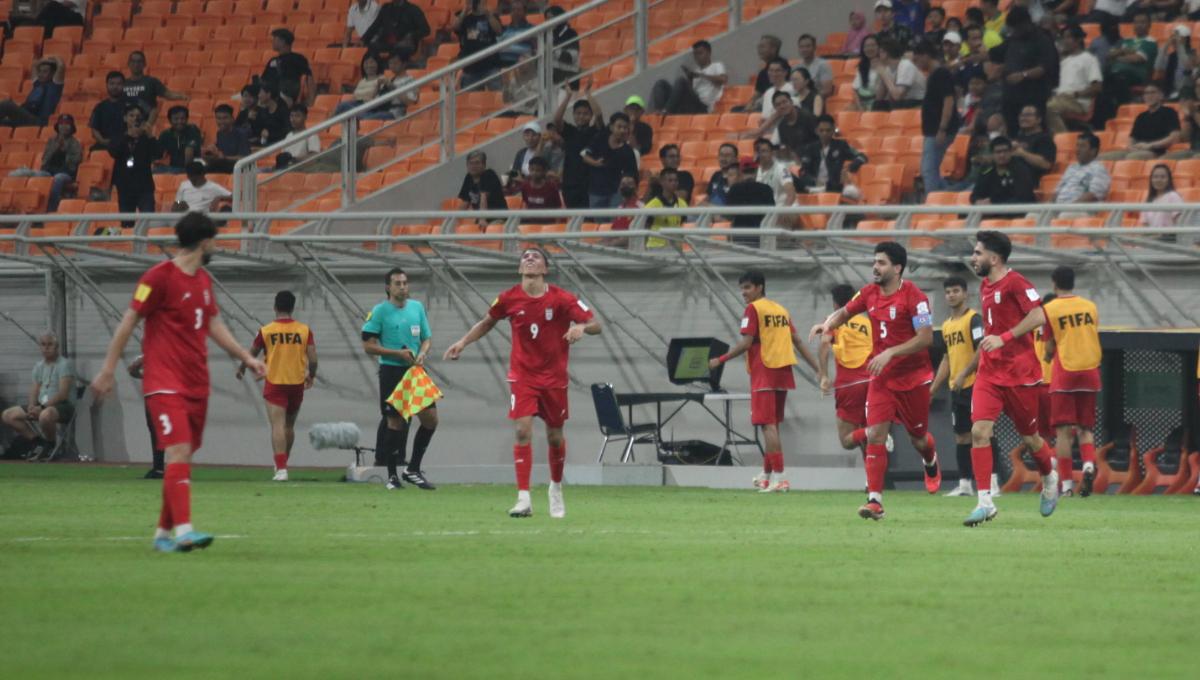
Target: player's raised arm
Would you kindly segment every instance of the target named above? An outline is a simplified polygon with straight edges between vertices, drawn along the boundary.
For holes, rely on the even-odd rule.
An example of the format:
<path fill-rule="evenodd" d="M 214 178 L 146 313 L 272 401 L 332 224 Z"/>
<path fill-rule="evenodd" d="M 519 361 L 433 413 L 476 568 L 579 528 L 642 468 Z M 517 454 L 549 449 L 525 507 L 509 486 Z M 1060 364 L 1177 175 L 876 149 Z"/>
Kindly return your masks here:
<path fill-rule="evenodd" d="M 829 357 L 832 353 L 832 337 L 828 334 L 822 334 L 820 344 L 818 351 L 818 365 L 817 369 L 820 388 L 823 395 L 829 396 L 831 383 L 828 372 Z"/>
<path fill-rule="evenodd" d="M 249 368 L 259 379 L 266 376 L 266 367 L 264 363 L 253 356 L 242 346 L 238 342 L 220 316 L 216 316 L 210 321 L 209 335 L 218 346 L 225 351 L 235 360 L 239 360 Z"/>
<path fill-rule="evenodd" d="M 793 346 L 818 377 L 822 374 L 822 370 L 812 353 L 793 325 L 791 336 Z"/>
<path fill-rule="evenodd" d="M 459 340 L 450 346 L 444 354 L 443 360 L 457 360 L 466 347 L 480 339 L 493 329 L 499 320 L 487 314 L 478 322 Z"/>
<path fill-rule="evenodd" d="M 847 311 L 845 306 L 831 313 L 823 323 L 815 325 L 810 332 L 809 340 L 815 339 L 820 335 L 827 335 L 834 329 L 842 325 L 848 321 L 851 316 Z"/>
<path fill-rule="evenodd" d="M 115 332 L 107 351 L 103 366 L 91 383 L 91 387 L 98 399 L 102 399 L 110 393 L 115 383 L 115 372 L 117 364 L 133 332 L 140 320 L 138 313 L 131 309 L 126 309 L 121 322 Z"/>
<path fill-rule="evenodd" d="M 998 336 L 993 335 L 985 337 L 979 347 L 984 351 L 989 352 L 997 350 L 1013 340 L 1020 337 L 1045 324 L 1046 320 L 1044 309 L 1039 305 L 1030 310 L 1026 315 L 1017 325 Z"/>

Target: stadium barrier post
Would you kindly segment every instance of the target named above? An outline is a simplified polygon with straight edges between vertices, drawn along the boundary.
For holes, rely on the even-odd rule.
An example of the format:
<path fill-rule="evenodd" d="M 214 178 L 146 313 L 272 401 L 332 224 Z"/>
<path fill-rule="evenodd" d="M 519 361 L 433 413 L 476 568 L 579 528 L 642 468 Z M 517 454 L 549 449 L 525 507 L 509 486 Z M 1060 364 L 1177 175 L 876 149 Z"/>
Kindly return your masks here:
<path fill-rule="evenodd" d="M 635 73 L 639 74 L 648 69 L 648 0 L 635 0 L 634 14 L 635 26 Z"/>
<path fill-rule="evenodd" d="M 743 0 L 729 0 L 729 23 L 728 23 L 730 31 L 737 29 L 742 24 Z"/>

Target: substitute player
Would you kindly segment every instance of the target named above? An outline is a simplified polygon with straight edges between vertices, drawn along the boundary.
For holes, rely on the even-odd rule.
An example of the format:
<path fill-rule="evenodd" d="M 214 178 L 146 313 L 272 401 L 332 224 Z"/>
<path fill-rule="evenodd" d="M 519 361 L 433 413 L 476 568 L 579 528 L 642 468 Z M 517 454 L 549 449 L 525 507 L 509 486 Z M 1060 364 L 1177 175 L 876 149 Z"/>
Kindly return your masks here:
<path fill-rule="evenodd" d="M 927 297 L 916 285 L 902 278 L 907 262 L 907 249 L 895 242 L 883 242 L 876 245 L 873 269 L 874 282 L 860 290 L 859 295 L 812 329 L 812 338 L 829 333 L 859 314 L 866 313 L 871 317 L 874 354 L 867 365 L 872 378 L 868 388 L 867 405 L 868 443 L 865 463 L 868 485 L 868 502 L 859 508 L 858 514 L 865 519 L 881 520 L 885 515 L 882 500 L 888 457 L 886 439 L 892 423 L 897 422 L 904 426 L 913 445 L 924 461 L 925 484 L 928 493 L 937 493 L 941 480 L 934 439 L 928 431 L 929 389 L 934 374 L 927 350 L 932 342 L 932 315 Z"/>
<path fill-rule="evenodd" d="M 787 390 L 796 389 L 792 366 L 797 364 L 794 351 L 798 350 L 808 365 L 817 373 L 817 363 L 794 328 L 788 309 L 765 297 L 765 276 L 759 271 L 748 271 L 739 278 L 742 297 L 747 304 L 740 325 L 741 339 L 725 354 L 710 360 L 709 367 L 713 369 L 735 357 L 746 354 L 751 386 L 751 424 L 762 428 L 765 449 L 764 460 L 764 476 L 755 478 L 755 486 L 763 493 L 788 491 L 790 484 L 783 478 L 784 464 L 779 428 L 783 420 Z"/>
<path fill-rule="evenodd" d="M 256 357 L 265 350 L 267 373 L 263 391 L 271 432 L 275 471 L 273 481 L 288 481 L 288 463 L 295 439 L 295 424 L 306 390 L 311 389 L 315 379 L 318 361 L 314 336 L 309 326 L 292 318 L 296 299 L 291 291 L 282 291 L 276 294 L 274 305 L 275 320 L 261 328 L 251 346 L 251 355 Z M 243 364 L 237 371 L 237 379 L 241 379 L 246 368 Z"/>
<path fill-rule="evenodd" d="M 265 365 L 240 346 L 219 315 L 208 274 L 203 268 L 215 250 L 216 225 L 206 215 L 192 212 L 181 218 L 174 228 L 181 249 L 176 256 L 149 269 L 139 280 L 131 303 L 109 345 L 103 367 L 91 384 L 99 399 L 113 390 L 116 366 L 138 322 L 145 319 L 143 342 L 144 365 L 143 392 L 154 423 L 157 444 L 165 449 L 166 459 L 161 512 L 154 538 L 154 549 L 165 552 L 186 552 L 212 544 L 214 536 L 194 530 L 190 520 L 190 461 L 201 445 L 210 389 L 206 341 L 210 337 L 232 357 L 246 364 L 259 378 L 266 375 Z"/>
<path fill-rule="evenodd" d="M 1039 386 L 1038 405 L 1038 433 L 1054 450 L 1055 446 L 1055 429 L 1052 423 L 1050 388 L 1053 376 L 1053 356 L 1046 353 L 1047 339 L 1052 336 L 1047 326 L 1040 326 L 1032 331 L 1035 352 L 1038 358 L 1042 372 L 1042 382 Z M 1068 480 L 1073 480 L 1073 466 L 1069 459 L 1063 467 L 1063 461 L 1058 460 L 1060 485 L 1060 491 L 1074 485 L 1063 485 Z M 1046 305 L 1056 299 L 1056 293 L 1050 292 L 1042 297 L 1042 306 L 1044 311 Z M 995 452 L 995 443 L 993 439 L 993 449 Z"/>
<path fill-rule="evenodd" d="M 834 394 L 839 439 L 844 450 L 860 449 L 865 462 L 867 440 L 866 399 L 871 375 L 866 365 L 873 348 L 871 320 L 866 314 L 858 314 L 843 325 L 822 336 L 818 353 L 818 367 L 820 387 L 823 394 L 828 395 L 831 387 Z M 846 306 L 857 293 L 850 284 L 839 284 L 830 290 L 835 310 Z M 831 382 L 828 373 L 828 361 L 831 353 L 835 360 L 837 373 Z"/>
<path fill-rule="evenodd" d="M 402 475 L 398 475 L 398 465 L 404 461 L 410 423 L 404 419 L 388 400 L 411 366 L 422 366 L 432 344 L 430 325 L 423 304 L 410 298 L 407 274 L 401 269 L 393 268 L 384 276 L 388 299 L 376 305 L 368 315 L 362 329 L 363 349 L 369 355 L 379 357 L 380 410 L 384 421 L 377 430 L 376 459 L 382 458 L 387 466 L 389 477 L 385 489 L 396 490 L 403 488 L 401 479 L 424 490 L 435 490 L 435 486 L 427 480 L 420 466 L 439 421 L 435 403 L 416 414 L 420 425 L 413 441 L 412 457 Z"/>
<path fill-rule="evenodd" d="M 995 517 L 997 513 L 988 484 L 992 471 L 994 422 L 1002 412 L 1007 413 L 1036 461 L 1043 483 L 1040 505 L 1041 514 L 1046 518 L 1054 512 L 1058 498 L 1058 474 L 1054 467 L 1052 451 L 1039 434 L 1037 406 L 1042 373 L 1033 345 L 1031 331 L 1045 323 L 1040 295 L 1027 279 L 1006 265 L 1011 252 L 1011 242 L 1005 234 L 995 231 L 979 231 L 972 256 L 972 266 L 981 279 L 981 303 L 985 336 L 980 345 L 980 357 L 972 403 L 972 459 L 979 503 L 963 523 L 967 526 L 976 526 Z"/>
<path fill-rule="evenodd" d="M 501 293 L 492 304 L 487 314 L 445 352 L 444 359 L 457 360 L 467 346 L 483 337 L 502 319 L 509 319 L 513 342 L 507 379 L 511 389 L 509 416 L 515 423 L 514 463 L 518 490 L 517 504 L 509 510 L 510 517 L 531 517 L 532 509 L 529 487 L 532 464 L 532 420 L 535 415 L 544 420 L 549 450 L 548 458 L 550 471 L 549 499 L 550 517 L 565 517 L 562 482 L 566 453 L 563 426 L 568 417 L 567 370 L 569 347 L 586 335 L 598 335 L 602 329 L 589 307 L 572 294 L 545 281 L 550 265 L 549 257 L 542 249 L 534 247 L 523 250 L 518 269 L 522 282 Z"/>
<path fill-rule="evenodd" d="M 1071 449 L 1073 434 L 1077 437 L 1083 466 L 1080 495 L 1086 497 L 1091 495 L 1096 473 L 1094 434 L 1097 392 L 1101 389 L 1100 369 L 1102 350 L 1098 331 L 1099 317 L 1097 306 L 1090 300 L 1074 295 L 1075 273 L 1071 267 L 1059 266 L 1051 274 L 1056 299 L 1043 305 L 1047 323 L 1045 357 L 1054 364 L 1050 387 L 1051 417 L 1056 433 L 1056 449 L 1063 492 L 1073 492 Z"/>

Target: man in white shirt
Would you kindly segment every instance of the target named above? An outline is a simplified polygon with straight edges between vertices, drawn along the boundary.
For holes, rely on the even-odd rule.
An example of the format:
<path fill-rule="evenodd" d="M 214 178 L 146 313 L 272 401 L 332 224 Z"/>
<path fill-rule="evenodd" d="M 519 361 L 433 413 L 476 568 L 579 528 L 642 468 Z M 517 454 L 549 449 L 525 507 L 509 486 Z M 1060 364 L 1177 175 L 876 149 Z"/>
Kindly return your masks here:
<path fill-rule="evenodd" d="M 803 66 L 809 71 L 818 93 L 823 97 L 827 99 L 834 94 L 834 79 L 832 68 L 828 62 L 821 57 L 816 55 L 816 38 L 810 34 L 803 34 L 798 39 L 799 60 L 796 66 Z"/>
<path fill-rule="evenodd" d="M 768 62 L 767 71 L 770 85 L 763 95 L 761 106 L 761 121 L 770 121 L 775 113 L 774 97 L 777 92 L 786 92 L 794 96 L 796 91 L 789 78 L 790 74 L 790 67 L 787 61 L 782 58 L 776 58 Z M 769 138 L 774 146 L 780 143 L 777 127 L 771 126 Z"/>
<path fill-rule="evenodd" d="M 1078 26 L 1071 26 L 1062 32 L 1061 44 L 1064 55 L 1060 63 L 1059 85 L 1047 103 L 1047 124 L 1051 132 L 1055 134 L 1068 131 L 1063 115 L 1078 116 L 1087 115 L 1091 112 L 1094 99 L 1101 91 L 1103 76 L 1097 57 L 1083 48 L 1087 34 Z"/>
<path fill-rule="evenodd" d="M 380 7 L 377 0 L 358 0 L 350 6 L 347 17 L 346 29 L 343 41 L 343 48 L 353 44 L 359 45 L 363 44 L 363 37 L 379 17 Z"/>
<path fill-rule="evenodd" d="M 711 112 L 723 94 L 728 78 L 724 63 L 712 61 L 712 46 L 707 40 L 700 40 L 692 46 L 692 53 L 697 69 L 686 65 L 681 66 L 684 75 L 676 79 L 674 85 L 664 80 L 656 81 L 651 94 L 651 104 L 655 112 L 674 114 L 701 114 Z"/>
<path fill-rule="evenodd" d="M 178 187 L 174 203 L 170 209 L 175 212 L 198 212 L 207 213 L 211 211 L 219 211 L 222 207 L 222 202 L 231 197 L 231 192 L 222 186 L 205 178 L 205 164 L 201 161 L 193 161 L 186 166 L 187 179 Z"/>
<path fill-rule="evenodd" d="M 293 165 L 320 153 L 321 149 L 320 140 L 316 134 L 301 140 L 297 141 L 289 146 L 281 153 L 277 163 L 278 169 Z M 306 129 L 307 108 L 302 105 L 297 105 L 288 112 L 292 131 L 285 137 L 284 141 L 297 137 Z"/>
<path fill-rule="evenodd" d="M 783 207 L 791 205 L 796 199 L 796 191 L 792 176 L 785 164 L 775 160 L 776 146 L 766 137 L 757 139 L 754 145 L 758 167 L 755 180 L 771 188 L 775 196 L 776 206 Z"/>

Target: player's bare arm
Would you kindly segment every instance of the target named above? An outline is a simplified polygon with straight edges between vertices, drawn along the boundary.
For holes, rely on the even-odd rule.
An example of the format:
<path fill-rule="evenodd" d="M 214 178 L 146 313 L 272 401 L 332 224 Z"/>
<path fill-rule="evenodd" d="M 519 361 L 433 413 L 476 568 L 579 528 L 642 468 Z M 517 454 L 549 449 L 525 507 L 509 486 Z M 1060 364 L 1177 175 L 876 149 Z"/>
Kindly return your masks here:
<path fill-rule="evenodd" d="M 115 383 L 115 372 L 117 364 L 133 332 L 140 320 L 139 315 L 131 309 L 125 311 L 121 322 L 115 332 L 107 351 L 103 366 L 91 383 L 91 388 L 96 395 L 97 399 L 102 399 L 111 392 Z"/>
<path fill-rule="evenodd" d="M 942 385 L 946 382 L 949 375 L 949 366 L 948 357 L 943 356 L 939 365 L 933 381 L 930 387 L 930 396 L 931 402 Z M 950 389 L 954 390 L 954 382 L 950 382 Z"/>
<path fill-rule="evenodd" d="M 307 370 L 307 374 L 304 385 L 304 389 L 311 389 L 314 384 L 317 372 L 318 360 L 317 350 L 315 345 L 311 344 L 306 347 Z"/>
<path fill-rule="evenodd" d="M 980 349 L 977 348 L 971 359 L 955 379 L 951 389 L 954 389 L 953 385 L 962 386 L 970 376 L 976 372 L 980 359 Z"/>
<path fill-rule="evenodd" d="M 793 346 L 800 354 L 803 359 L 816 374 L 820 377 L 821 370 L 816 360 L 804 341 L 793 327 L 791 335 Z"/>
<path fill-rule="evenodd" d="M 813 327 L 810 333 L 809 340 L 815 339 L 820 335 L 827 335 L 834 329 L 842 325 L 848 321 L 850 316 L 843 307 L 832 313 L 822 324 L 818 324 Z"/>
<path fill-rule="evenodd" d="M 823 395 L 828 396 L 830 392 L 831 381 L 828 372 L 828 368 L 829 358 L 832 352 L 832 337 L 827 334 L 822 334 L 820 345 L 818 351 L 818 375 L 820 388 Z"/>
<path fill-rule="evenodd" d="M 980 348 L 984 351 L 991 352 L 999 349 L 1012 340 L 1020 337 L 1045 324 L 1045 314 L 1043 308 L 1039 306 L 1033 309 L 1015 326 L 1008 331 L 998 336 L 986 336 L 980 344 Z"/>
<path fill-rule="evenodd" d="M 714 369 L 723 363 L 727 362 L 747 352 L 755 340 L 755 336 L 751 335 L 743 335 L 735 345 L 724 355 L 710 359 L 709 364 L 709 369 Z"/>
<path fill-rule="evenodd" d="M 870 360 L 868 364 L 868 369 L 871 374 L 876 376 L 880 375 L 890 361 L 895 357 L 911 355 L 926 349 L 932 344 L 933 334 L 932 327 L 927 325 L 916 330 L 916 335 L 906 342 L 883 351 Z"/>
<path fill-rule="evenodd" d="M 383 356 L 401 359 L 410 363 L 416 363 L 416 356 L 409 348 L 404 348 L 397 350 L 385 348 L 380 345 L 378 337 L 371 337 L 362 342 L 365 353 L 372 356 Z"/>
<path fill-rule="evenodd" d="M 601 333 L 601 327 L 600 323 L 597 319 L 593 319 L 585 324 L 572 324 L 563 338 L 570 344 L 575 344 L 584 334 L 593 335 L 597 335 Z"/>
<path fill-rule="evenodd" d="M 1044 347 L 1044 355 L 1042 359 L 1045 362 L 1051 362 L 1054 360 L 1056 352 L 1056 342 L 1052 336 L 1048 334 L 1044 334 L 1046 335 Z"/>
<path fill-rule="evenodd" d="M 235 360 L 239 360 L 252 370 L 257 378 L 264 378 L 266 374 L 266 367 L 264 363 L 250 354 L 245 348 L 240 345 L 220 316 L 213 317 L 209 327 L 209 334 L 215 343 Z"/>
<path fill-rule="evenodd" d="M 243 379 L 244 374 L 247 368 L 247 366 L 244 362 L 239 364 L 239 366 L 234 376 L 239 380 Z M 253 347 L 250 351 L 251 356 L 257 358 L 262 351 L 265 351 L 265 348 L 259 347 Z"/>
<path fill-rule="evenodd" d="M 450 346 L 444 354 L 443 360 L 457 360 L 464 349 L 484 336 L 494 328 L 498 321 L 489 315 L 485 315 L 483 319 L 476 323 L 461 339 Z"/>

